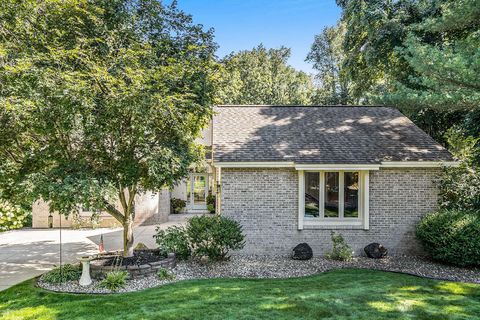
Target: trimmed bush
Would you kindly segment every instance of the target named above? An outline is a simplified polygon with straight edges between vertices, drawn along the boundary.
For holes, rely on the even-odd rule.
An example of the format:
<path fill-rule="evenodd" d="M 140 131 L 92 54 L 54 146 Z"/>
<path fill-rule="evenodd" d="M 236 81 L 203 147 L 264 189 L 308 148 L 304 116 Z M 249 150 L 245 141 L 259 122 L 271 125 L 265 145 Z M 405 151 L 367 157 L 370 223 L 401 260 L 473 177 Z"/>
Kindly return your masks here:
<path fill-rule="evenodd" d="M 442 210 L 425 216 L 418 225 L 416 231 L 417 237 L 421 242 L 428 253 L 436 260 L 462 266 L 480 266 L 480 212 L 453 210 Z"/>
<path fill-rule="evenodd" d="M 178 226 L 173 226 L 163 230 L 158 227 L 157 226 L 155 238 L 160 250 L 162 254 L 175 253 L 176 257 L 181 260 L 185 260 L 191 257 L 191 250 L 187 233 L 186 228 Z"/>
<path fill-rule="evenodd" d="M 66 264 L 61 267 L 57 267 L 48 272 L 41 277 L 42 281 L 49 283 L 59 283 L 68 281 L 72 281 L 79 280 L 82 272 L 79 265 Z"/>
<path fill-rule="evenodd" d="M 128 279 L 128 272 L 126 271 L 111 271 L 113 272 L 108 272 L 103 280 L 99 283 L 99 287 L 105 288 L 112 291 L 116 291 L 124 287 L 126 283 L 127 277 Z"/>
<path fill-rule="evenodd" d="M 157 228 L 155 238 L 160 250 L 164 253 L 174 252 L 178 258 L 184 260 L 194 256 L 199 258 L 206 257 L 210 260 L 227 260 L 229 251 L 241 249 L 244 247 L 244 237 L 240 224 L 234 220 L 225 217 L 217 216 L 199 216 L 189 219 L 185 227 L 174 226 L 164 230 Z"/>
<path fill-rule="evenodd" d="M 244 236 L 240 225 L 236 220 L 221 216 L 198 216 L 190 219 L 187 228 L 187 232 L 191 247 L 192 253 L 195 257 L 208 257 L 209 260 L 228 260 L 229 258 L 228 254 L 230 250 L 236 250 L 244 248 Z"/>
<path fill-rule="evenodd" d="M 327 258 L 334 260 L 344 261 L 348 261 L 352 260 L 353 254 L 353 252 L 349 245 L 346 242 L 341 234 L 338 234 L 332 231 L 331 234 L 331 238 L 333 245 L 333 247 L 331 251 L 326 253 Z"/>

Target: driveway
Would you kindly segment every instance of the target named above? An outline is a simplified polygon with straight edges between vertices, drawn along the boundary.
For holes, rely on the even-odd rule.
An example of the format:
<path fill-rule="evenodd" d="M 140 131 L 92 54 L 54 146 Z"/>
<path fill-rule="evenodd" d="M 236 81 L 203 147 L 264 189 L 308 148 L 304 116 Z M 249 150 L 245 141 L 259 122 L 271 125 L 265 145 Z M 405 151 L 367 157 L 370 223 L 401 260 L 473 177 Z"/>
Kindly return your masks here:
<path fill-rule="evenodd" d="M 85 229 L 81 230 L 57 229 L 23 229 L 0 233 L 0 291 L 31 278 L 35 277 L 47 271 L 60 264 L 60 232 L 62 240 L 62 263 L 68 263 L 77 262 L 76 258 L 80 256 L 98 253 L 98 245 L 103 234 L 105 251 L 120 250 L 124 247 L 122 238 L 123 232 L 121 228 L 109 229 L 101 228 L 99 229 Z M 135 245 L 140 242 L 151 248 L 156 246 L 153 236 L 157 226 L 134 226 Z M 158 226 L 163 229 L 170 226 L 184 224 L 190 215 L 171 215 L 169 221 Z"/>

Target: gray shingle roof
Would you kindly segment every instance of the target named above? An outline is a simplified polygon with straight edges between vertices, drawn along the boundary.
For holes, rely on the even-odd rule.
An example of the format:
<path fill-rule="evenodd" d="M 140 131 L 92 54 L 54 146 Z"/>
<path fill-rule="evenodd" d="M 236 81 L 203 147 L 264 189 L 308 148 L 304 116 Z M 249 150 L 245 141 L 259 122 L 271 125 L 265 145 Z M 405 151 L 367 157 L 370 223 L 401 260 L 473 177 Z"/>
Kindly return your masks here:
<path fill-rule="evenodd" d="M 213 145 L 215 162 L 290 161 L 297 163 L 342 164 L 375 164 L 385 161 L 453 161 L 451 154 L 396 109 L 384 107 L 316 106 L 220 106 L 215 108 L 215 114 L 213 120 Z"/>

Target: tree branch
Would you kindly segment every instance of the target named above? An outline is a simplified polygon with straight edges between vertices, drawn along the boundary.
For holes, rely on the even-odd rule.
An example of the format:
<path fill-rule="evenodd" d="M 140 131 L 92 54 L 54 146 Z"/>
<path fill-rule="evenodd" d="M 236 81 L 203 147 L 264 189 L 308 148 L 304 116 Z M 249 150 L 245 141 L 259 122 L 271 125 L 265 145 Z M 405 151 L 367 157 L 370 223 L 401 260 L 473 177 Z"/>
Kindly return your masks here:
<path fill-rule="evenodd" d="M 123 225 L 124 221 L 124 215 L 106 200 L 103 200 L 105 211 L 111 215 L 118 221 Z"/>

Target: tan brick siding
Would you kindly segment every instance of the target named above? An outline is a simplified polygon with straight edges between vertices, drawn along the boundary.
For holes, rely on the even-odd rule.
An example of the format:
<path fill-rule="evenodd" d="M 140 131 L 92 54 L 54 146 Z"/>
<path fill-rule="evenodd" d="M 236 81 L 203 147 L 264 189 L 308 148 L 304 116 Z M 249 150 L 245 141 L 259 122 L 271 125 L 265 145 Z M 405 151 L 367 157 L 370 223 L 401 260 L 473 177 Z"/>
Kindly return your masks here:
<path fill-rule="evenodd" d="M 241 253 L 247 254 L 288 255 L 293 247 L 299 243 L 306 242 L 311 245 L 316 255 L 320 255 L 331 248 L 330 230 L 298 230 L 298 173 L 292 169 L 258 169 L 260 168 L 231 169 L 223 168 L 222 173 L 222 214 L 234 218 L 242 224 L 246 237 L 246 247 Z M 438 175 L 440 169 L 384 169 L 370 172 L 370 230 L 335 230 L 342 234 L 357 254 L 363 254 L 364 246 L 372 242 L 379 242 L 385 245 L 392 254 L 417 254 L 422 252 L 415 238 L 414 231 L 416 224 L 423 215 L 436 209 L 438 192 L 434 182 Z"/>

